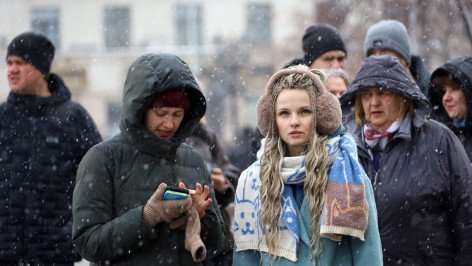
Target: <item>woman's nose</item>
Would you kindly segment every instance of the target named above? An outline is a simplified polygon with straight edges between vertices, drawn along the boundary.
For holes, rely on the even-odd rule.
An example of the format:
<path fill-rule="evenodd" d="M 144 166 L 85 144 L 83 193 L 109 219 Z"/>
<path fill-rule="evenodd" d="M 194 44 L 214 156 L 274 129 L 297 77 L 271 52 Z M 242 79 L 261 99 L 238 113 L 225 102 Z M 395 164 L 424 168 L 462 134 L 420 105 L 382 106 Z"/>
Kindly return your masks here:
<path fill-rule="evenodd" d="M 299 125 L 300 121 L 298 115 L 292 115 L 290 118 L 290 125 Z"/>
<path fill-rule="evenodd" d="M 443 96 L 443 100 L 450 100 L 451 98 L 451 91 L 450 89 L 446 89 L 446 90 Z"/>
<path fill-rule="evenodd" d="M 163 123 L 166 128 L 173 128 L 174 126 L 172 118 L 168 119 L 168 116 L 166 116 L 166 118 Z"/>
<path fill-rule="evenodd" d="M 380 99 L 379 95 L 375 94 L 373 94 L 371 100 L 371 105 L 376 105 L 380 104 Z"/>

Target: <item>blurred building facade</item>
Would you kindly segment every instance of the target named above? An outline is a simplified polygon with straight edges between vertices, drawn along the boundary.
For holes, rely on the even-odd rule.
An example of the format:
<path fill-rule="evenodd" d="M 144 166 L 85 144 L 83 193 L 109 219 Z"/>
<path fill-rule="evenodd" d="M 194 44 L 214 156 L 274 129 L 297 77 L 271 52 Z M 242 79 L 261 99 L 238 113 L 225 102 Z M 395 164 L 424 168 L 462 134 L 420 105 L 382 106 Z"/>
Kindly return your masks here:
<path fill-rule="evenodd" d="M 364 56 L 362 49 L 364 37 L 368 27 L 379 20 L 391 18 L 400 20 L 406 25 L 412 38 L 414 52 L 423 56 L 430 71 L 452 57 L 472 54 L 470 43 L 467 39 L 455 1 L 361 0 L 357 1 L 343 0 L 109 0 L 0 0 L 0 57 L 4 59 L 9 41 L 18 34 L 25 31 L 37 31 L 47 35 L 58 46 L 53 71 L 62 75 L 72 90 L 73 98 L 82 103 L 94 118 L 103 136 L 107 138 L 118 132 L 122 89 L 129 65 L 136 57 L 149 52 L 167 52 L 176 54 L 187 62 L 200 82 L 208 101 L 207 121 L 211 128 L 221 135 L 230 146 L 242 126 L 255 126 L 255 105 L 270 75 L 290 60 L 301 55 L 301 38 L 306 27 L 314 23 L 322 22 L 332 24 L 339 28 L 346 41 L 348 52 L 347 70 L 353 76 Z M 0 64 L 0 102 L 5 99 L 9 91 L 6 79 L 6 64 Z M 466 7 L 472 8 L 467 0 Z"/>
<path fill-rule="evenodd" d="M 276 44 L 289 42 L 299 46 L 304 27 L 312 21 L 314 5 L 311 1 L 295 0 L 267 1 L 232 0 L 228 1 L 210 0 L 159 0 L 83 0 L 79 1 L 67 0 L 9 0 L 0 2 L 0 55 L 4 59 L 8 42 L 19 33 L 32 30 L 46 34 L 57 46 L 56 58 L 52 70 L 62 75 L 72 90 L 73 98 L 81 102 L 93 116 L 104 136 L 109 137 L 117 132 L 122 89 L 129 65 L 136 57 L 149 52 L 167 52 L 176 54 L 185 60 L 200 81 L 209 101 L 207 116 L 208 123 L 224 136 L 226 140 L 230 140 L 235 129 L 244 124 L 255 125 L 254 109 L 257 98 L 262 94 L 267 77 L 271 74 L 278 59 L 283 56 L 275 52 L 285 48 Z M 0 74 L 0 94 L 2 101 L 6 98 L 8 87 L 5 74 Z M 6 73 L 6 64 L 0 64 L 0 73 Z"/>

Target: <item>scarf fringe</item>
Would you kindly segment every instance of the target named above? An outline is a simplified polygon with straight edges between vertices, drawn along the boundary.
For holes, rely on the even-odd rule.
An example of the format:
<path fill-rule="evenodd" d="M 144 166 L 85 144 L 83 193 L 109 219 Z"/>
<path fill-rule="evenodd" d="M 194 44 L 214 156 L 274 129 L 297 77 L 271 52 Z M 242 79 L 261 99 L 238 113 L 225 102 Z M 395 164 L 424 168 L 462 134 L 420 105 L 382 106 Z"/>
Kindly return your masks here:
<path fill-rule="evenodd" d="M 264 244 L 260 243 L 257 241 L 247 241 L 245 242 L 239 242 L 236 246 L 236 251 L 249 250 L 254 250 L 254 247 L 259 247 L 259 249 L 257 250 L 268 253 L 268 247 Z M 276 247 L 275 251 L 270 253 L 270 254 L 275 256 L 284 257 L 292 261 L 297 261 L 297 256 L 296 251 L 288 249 L 279 246 L 277 247 Z"/>
<path fill-rule="evenodd" d="M 339 226 L 329 225 L 322 225 L 320 229 L 320 235 L 323 237 L 329 238 L 334 241 L 341 241 L 342 235 L 345 235 L 359 238 L 360 240 L 365 241 L 364 236 L 365 232 L 366 231 L 357 229 Z"/>

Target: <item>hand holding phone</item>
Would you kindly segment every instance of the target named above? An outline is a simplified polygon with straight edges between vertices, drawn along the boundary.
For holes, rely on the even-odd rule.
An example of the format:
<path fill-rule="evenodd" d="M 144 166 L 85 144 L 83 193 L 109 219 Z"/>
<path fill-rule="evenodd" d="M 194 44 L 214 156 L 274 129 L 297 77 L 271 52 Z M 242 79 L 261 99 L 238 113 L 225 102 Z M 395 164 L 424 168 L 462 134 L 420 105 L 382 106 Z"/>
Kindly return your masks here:
<path fill-rule="evenodd" d="M 161 183 L 154 193 L 152 195 L 144 206 L 142 215 L 144 220 L 149 226 L 153 227 L 162 222 L 170 223 L 179 217 L 185 214 L 192 206 L 192 201 L 190 197 L 188 197 L 185 190 L 178 190 L 177 193 L 181 193 L 176 196 L 175 194 L 177 189 L 173 188 L 166 189 L 167 186 L 165 183 Z M 180 198 L 184 198 L 179 200 L 166 200 L 163 198 L 173 199 Z M 166 193 L 166 190 L 168 195 L 164 197 L 164 193 Z"/>
<path fill-rule="evenodd" d="M 164 193 L 163 198 L 165 200 L 174 200 L 185 199 L 187 198 L 189 194 L 189 190 L 187 189 L 177 187 L 173 186 L 167 186 L 167 187 Z"/>

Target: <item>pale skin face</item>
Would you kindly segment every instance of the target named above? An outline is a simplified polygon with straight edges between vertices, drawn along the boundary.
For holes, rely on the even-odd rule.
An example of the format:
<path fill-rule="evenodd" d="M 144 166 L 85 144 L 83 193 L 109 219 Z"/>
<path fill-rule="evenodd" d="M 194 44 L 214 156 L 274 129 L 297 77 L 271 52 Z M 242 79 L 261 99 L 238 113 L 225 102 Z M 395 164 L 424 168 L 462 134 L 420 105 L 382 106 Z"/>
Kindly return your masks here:
<path fill-rule="evenodd" d="M 468 110 L 467 109 L 466 98 L 463 91 L 457 83 L 452 80 L 453 79 L 449 77 L 442 80 L 440 85 L 443 94 L 442 101 L 443 106 L 447 113 L 450 119 L 454 119 L 461 120 L 465 118 Z"/>
<path fill-rule="evenodd" d="M 310 68 L 315 69 L 323 69 L 336 68 L 340 68 L 344 69 L 344 63 L 346 56 L 345 52 L 341 50 L 333 50 L 322 54 L 322 55 L 317 58 L 311 63 Z"/>
<path fill-rule="evenodd" d="M 347 86 L 343 79 L 339 77 L 333 76 L 332 76 L 327 79 L 326 88 L 326 89 L 337 97 L 339 98 L 347 89 Z"/>
<path fill-rule="evenodd" d="M 402 98 L 398 93 L 390 92 L 386 90 L 381 90 L 377 88 L 371 88 L 360 91 L 361 97 L 362 105 L 365 116 L 366 121 L 375 131 L 380 132 L 384 132 L 397 120 L 398 112 Z"/>
<path fill-rule="evenodd" d="M 400 57 L 398 54 L 391 50 L 383 48 L 374 48 L 369 51 L 369 56 L 373 56 L 388 55 L 393 56 L 397 58 L 401 58 Z"/>
<path fill-rule="evenodd" d="M 183 108 L 173 107 L 162 107 L 160 108 L 151 108 L 146 111 L 145 116 L 145 125 L 148 130 L 157 136 L 163 139 L 168 139 L 174 136 L 180 125 L 184 117 L 185 110 Z"/>
<path fill-rule="evenodd" d="M 20 57 L 11 55 L 7 57 L 7 77 L 8 81 L 11 91 L 16 94 L 28 96 L 33 96 L 46 97 L 51 95 L 46 81 L 43 74 L 35 67 L 31 64 L 24 60 Z"/>
<path fill-rule="evenodd" d="M 275 107 L 275 120 L 278 131 L 281 138 L 287 145 L 289 156 L 300 156 L 305 150 L 306 145 L 313 134 L 313 124 L 314 114 L 308 93 L 304 90 L 298 89 L 284 89 L 279 94 L 276 100 Z"/>

